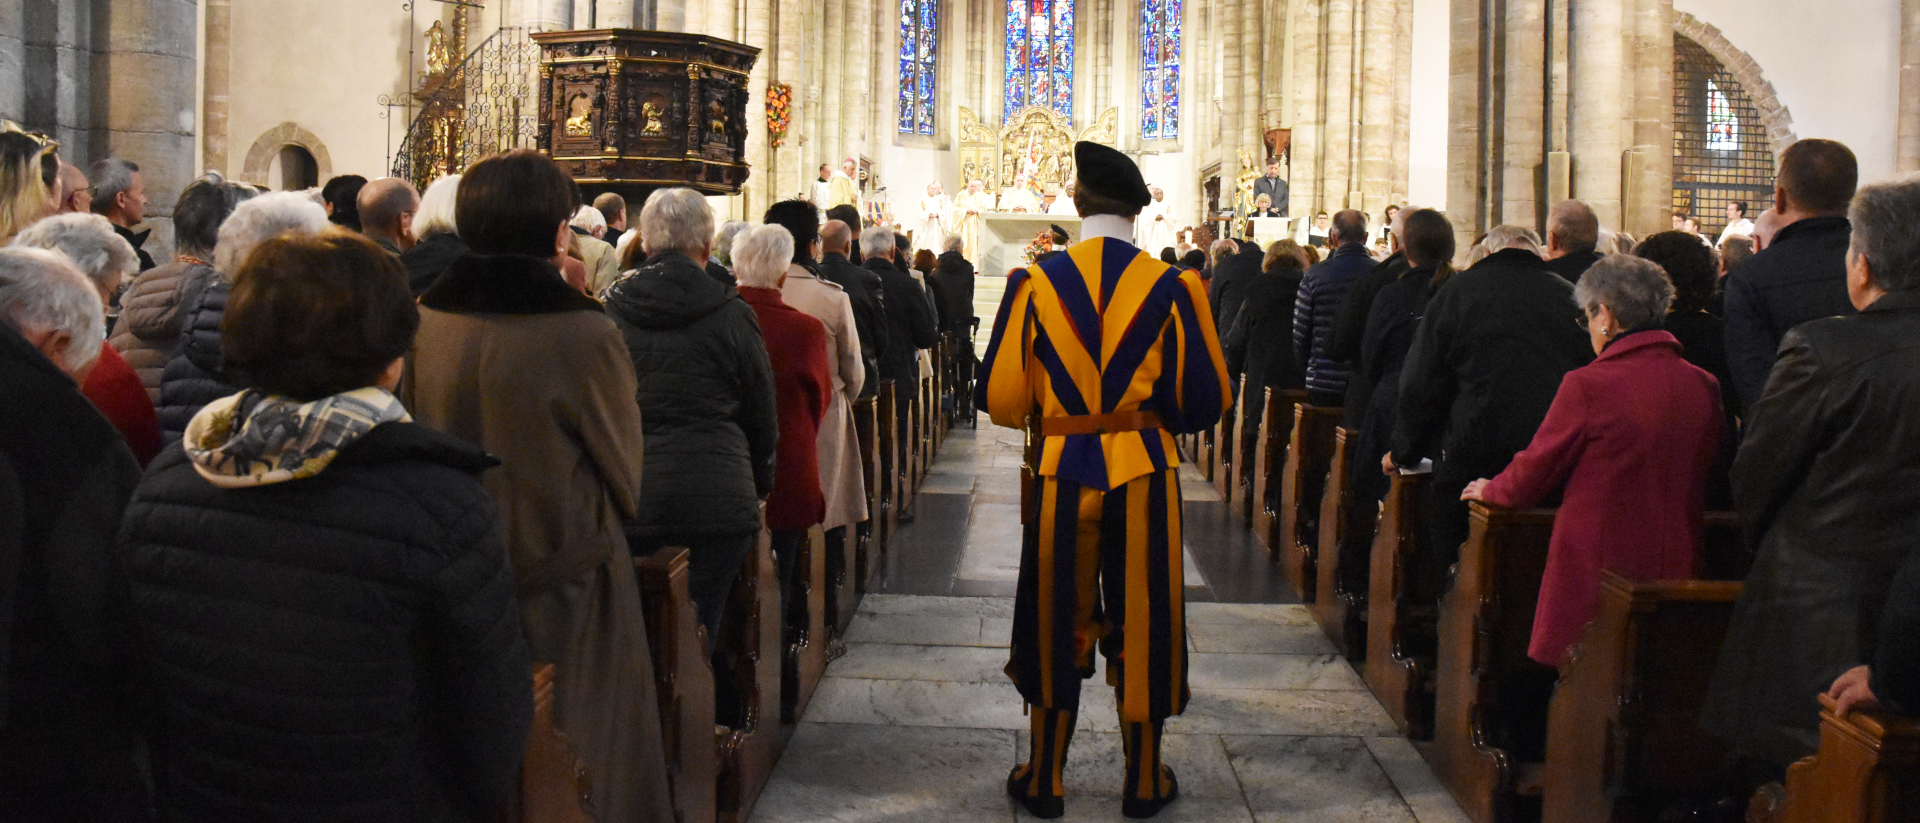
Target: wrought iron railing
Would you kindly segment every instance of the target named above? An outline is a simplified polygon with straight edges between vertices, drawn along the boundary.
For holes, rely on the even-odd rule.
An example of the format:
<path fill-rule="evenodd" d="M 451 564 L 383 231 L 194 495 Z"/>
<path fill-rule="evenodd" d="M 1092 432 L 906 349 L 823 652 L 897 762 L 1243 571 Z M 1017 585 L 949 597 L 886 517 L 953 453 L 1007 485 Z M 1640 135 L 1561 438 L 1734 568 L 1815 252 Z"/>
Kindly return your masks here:
<path fill-rule="evenodd" d="M 505 27 L 496 31 L 442 76 L 429 75 L 414 94 L 421 106 L 393 159 L 392 176 L 405 178 L 421 189 L 445 174 L 456 173 L 487 155 L 534 145 L 537 126 L 539 49 L 523 27 Z"/>

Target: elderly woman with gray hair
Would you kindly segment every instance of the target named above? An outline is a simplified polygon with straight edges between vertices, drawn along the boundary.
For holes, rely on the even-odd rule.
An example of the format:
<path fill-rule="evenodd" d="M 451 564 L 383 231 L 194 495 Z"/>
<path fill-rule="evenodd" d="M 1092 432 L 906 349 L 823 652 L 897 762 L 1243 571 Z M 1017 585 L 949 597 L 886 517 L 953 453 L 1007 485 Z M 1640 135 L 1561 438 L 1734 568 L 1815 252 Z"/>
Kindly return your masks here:
<path fill-rule="evenodd" d="M 654 191 L 639 214 L 638 232 L 648 254 L 645 263 L 607 289 L 606 310 L 624 338 L 638 381 L 637 396 L 643 422 L 645 477 L 637 513 L 626 525 L 629 549 L 643 555 L 669 545 L 690 548 L 690 595 L 709 636 L 716 638 L 731 586 L 753 546 L 762 524 L 759 503 L 773 490 L 777 431 L 774 377 L 754 312 L 733 286 L 720 284 L 705 272 L 714 235 L 713 212 L 702 196 L 687 187 Z"/>
<path fill-rule="evenodd" d="M 126 278 L 137 273 L 140 262 L 132 245 L 117 234 L 108 219 L 94 214 L 67 213 L 42 220 L 14 236 L 13 246 L 40 248 L 62 253 L 86 275 L 108 314 L 104 328 L 112 325 L 111 305 Z M 82 391 L 121 434 L 143 468 L 161 451 L 162 441 L 154 406 L 139 375 L 108 341 L 101 346 L 100 356 L 82 384 Z"/>
<path fill-rule="evenodd" d="M 219 227 L 212 264 L 216 275 L 202 288 L 182 319 L 180 341 L 163 371 L 158 414 L 165 442 L 179 439 L 194 416 L 208 403 L 240 391 L 222 378 L 221 326 L 233 274 L 255 248 L 271 238 L 287 233 L 317 234 L 330 226 L 324 208 L 302 193 L 285 192 L 259 196 L 238 205 Z"/>
<path fill-rule="evenodd" d="M 1563 501 L 1555 518 L 1528 654 L 1537 662 L 1556 667 L 1598 609 L 1600 571 L 1611 570 L 1636 579 L 1687 579 L 1699 572 L 1708 476 L 1721 441 L 1722 407 L 1717 379 L 1682 358 L 1679 341 L 1661 328 L 1676 293 L 1666 275 L 1654 262 L 1613 254 L 1592 265 L 1574 289 L 1597 359 L 1566 374 L 1534 439 L 1497 477 L 1469 482 L 1460 498 L 1508 508 L 1528 508 L 1563 488 Z"/>

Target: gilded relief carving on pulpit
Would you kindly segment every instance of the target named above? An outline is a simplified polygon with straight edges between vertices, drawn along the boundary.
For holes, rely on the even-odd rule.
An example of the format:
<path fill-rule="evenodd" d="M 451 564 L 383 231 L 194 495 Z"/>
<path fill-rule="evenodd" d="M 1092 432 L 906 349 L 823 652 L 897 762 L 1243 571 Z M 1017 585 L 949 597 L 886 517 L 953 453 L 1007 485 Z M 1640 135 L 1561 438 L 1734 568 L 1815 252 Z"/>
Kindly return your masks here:
<path fill-rule="evenodd" d="M 664 134 L 664 126 L 661 119 L 665 112 L 663 103 L 655 99 L 649 99 L 643 103 L 641 113 L 642 124 L 640 132 L 643 136 L 658 136 Z"/>
<path fill-rule="evenodd" d="M 564 133 L 570 137 L 591 137 L 593 133 L 592 122 L 593 107 L 590 96 L 584 92 L 577 92 L 569 98 L 568 109 L 569 115 L 564 122 Z"/>

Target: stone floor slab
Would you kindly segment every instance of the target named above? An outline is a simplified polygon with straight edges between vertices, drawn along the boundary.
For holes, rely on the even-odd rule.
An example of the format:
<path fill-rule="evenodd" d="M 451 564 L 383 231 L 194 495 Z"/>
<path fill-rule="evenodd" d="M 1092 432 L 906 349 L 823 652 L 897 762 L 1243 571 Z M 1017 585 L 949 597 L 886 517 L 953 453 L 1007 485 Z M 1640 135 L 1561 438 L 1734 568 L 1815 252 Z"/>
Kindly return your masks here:
<path fill-rule="evenodd" d="M 752 823 L 823 823 L 827 821 L 905 820 L 962 823 L 1013 820 L 1013 806 L 1004 793 L 1004 778 L 1014 751 L 1012 732 L 980 729 L 905 728 L 801 722 L 753 811 Z"/>
<path fill-rule="evenodd" d="M 1186 794 L 1185 783 L 1182 776 L 1182 797 L 1152 818 L 1157 823 L 1253 823 L 1253 819 L 1244 800 L 1190 797 Z M 1066 800 L 1065 813 L 1061 819 L 1065 823 L 1111 823 L 1122 820 L 1119 798 L 1078 798 L 1070 797 Z M 1023 821 L 1033 819 L 1021 811 L 1018 818 Z"/>
<path fill-rule="evenodd" d="M 1277 626 L 1194 623 L 1189 622 L 1188 631 L 1192 650 L 1198 652 L 1236 654 L 1332 654 L 1336 651 L 1332 644 L 1316 626 L 1281 625 Z"/>
<path fill-rule="evenodd" d="M 1242 790 L 1235 776 L 1219 736 L 1168 734 L 1163 737 L 1162 760 L 1175 771 L 1183 798 L 1227 799 L 1242 802 Z M 1120 798 L 1124 788 L 1125 762 L 1120 735 L 1116 732 L 1075 731 L 1063 777 L 1070 806 L 1076 797 Z M 1030 732 L 1019 732 L 1016 741 L 1020 759 L 1025 760 L 1030 754 Z"/>
<path fill-rule="evenodd" d="M 1364 740 L 1369 749 L 1420 823 L 1469 823 L 1469 819 L 1410 741 L 1402 737 L 1374 737 Z"/>
<path fill-rule="evenodd" d="M 1246 793 L 1246 799 L 1258 823 L 1416 823 L 1413 815 L 1362 740 L 1342 737 L 1272 737 L 1228 736 L 1223 739 L 1233 768 Z"/>
<path fill-rule="evenodd" d="M 857 613 L 844 638 L 848 643 L 881 643 L 919 645 L 974 646 L 993 645 L 982 640 L 982 623 L 986 618 L 933 615 L 888 613 Z"/>
<path fill-rule="evenodd" d="M 1306 606 L 1286 604 L 1243 603 L 1191 603 L 1187 609 L 1187 624 L 1223 624 L 1289 626 L 1317 626 Z"/>
<path fill-rule="evenodd" d="M 858 611 L 862 613 L 881 614 L 904 614 L 930 616 L 978 617 L 1012 618 L 1013 602 L 1011 598 L 900 595 L 871 593 L 861 597 Z"/>
<path fill-rule="evenodd" d="M 1244 654 L 1191 653 L 1189 657 L 1189 685 L 1195 691 L 1227 689 L 1333 690 L 1362 690 L 1365 684 L 1345 660 L 1335 655 Z"/>
<path fill-rule="evenodd" d="M 802 719 L 808 722 L 909 726 L 1021 730 L 1029 728 L 1029 721 L 1022 713 L 1022 700 L 1010 682 L 988 683 L 892 680 L 834 677 L 823 677 Z"/>
<path fill-rule="evenodd" d="M 1325 736 L 1378 736 L 1394 734 L 1394 725 L 1368 691 L 1196 689 L 1185 713 L 1169 722 L 1169 733 Z M 1116 713 L 1104 713 L 1105 722 L 1117 725 Z"/>
<path fill-rule="evenodd" d="M 825 676 L 850 678 L 988 683 L 1008 681 L 1003 670 L 1008 660 L 1008 651 L 999 648 L 979 647 L 855 643 L 849 644 L 847 653 L 829 665 Z"/>

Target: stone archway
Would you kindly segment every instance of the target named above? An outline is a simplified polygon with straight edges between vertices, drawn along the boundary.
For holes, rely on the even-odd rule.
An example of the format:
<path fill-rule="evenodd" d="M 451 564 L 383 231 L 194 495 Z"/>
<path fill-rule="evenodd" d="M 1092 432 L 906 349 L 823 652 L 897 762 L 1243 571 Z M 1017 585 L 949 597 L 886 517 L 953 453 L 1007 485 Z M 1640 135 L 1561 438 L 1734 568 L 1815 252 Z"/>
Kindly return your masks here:
<path fill-rule="evenodd" d="M 285 122 L 267 131 L 254 141 L 247 154 L 240 178 L 246 182 L 258 184 L 269 184 L 268 173 L 280 150 L 288 146 L 299 146 L 311 154 L 317 170 L 317 179 L 323 182 L 333 176 L 330 155 L 323 142 L 311 132 L 292 122 Z"/>
<path fill-rule="evenodd" d="M 1797 139 L 1792 128 L 1792 118 L 1785 104 L 1780 102 L 1774 89 L 1752 57 L 1732 44 L 1720 30 L 1688 13 L 1675 10 L 1673 21 L 1674 30 L 1697 43 L 1722 64 L 1738 81 L 1752 100 L 1768 133 L 1769 142 L 1777 161 L 1782 152 Z"/>

